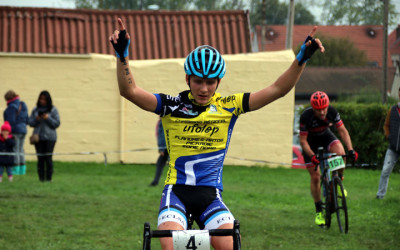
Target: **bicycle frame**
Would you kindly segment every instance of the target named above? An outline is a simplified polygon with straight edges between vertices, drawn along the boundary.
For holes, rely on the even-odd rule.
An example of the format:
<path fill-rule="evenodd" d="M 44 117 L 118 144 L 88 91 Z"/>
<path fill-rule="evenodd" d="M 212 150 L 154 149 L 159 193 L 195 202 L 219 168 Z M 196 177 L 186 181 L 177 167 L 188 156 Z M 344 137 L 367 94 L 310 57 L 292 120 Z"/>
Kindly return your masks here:
<path fill-rule="evenodd" d="M 331 223 L 331 214 L 336 212 L 339 230 L 346 233 L 348 232 L 348 216 L 346 198 L 344 194 L 345 193 L 341 179 L 338 175 L 338 169 L 333 169 L 332 173 L 328 164 L 328 159 L 332 157 L 338 155 L 331 153 L 324 153 L 323 148 L 318 148 L 318 158 L 320 162 L 319 166 L 321 170 L 321 183 L 323 195 L 325 202 L 323 202 L 323 209 L 325 212 L 325 224 L 328 229 Z M 347 157 L 350 155 L 342 155 L 341 157 Z M 339 189 L 342 195 L 338 195 L 339 193 Z M 345 216 L 343 219 L 341 215 Z M 342 224 L 344 223 L 344 229 Z M 314 169 L 316 170 L 318 166 Z"/>

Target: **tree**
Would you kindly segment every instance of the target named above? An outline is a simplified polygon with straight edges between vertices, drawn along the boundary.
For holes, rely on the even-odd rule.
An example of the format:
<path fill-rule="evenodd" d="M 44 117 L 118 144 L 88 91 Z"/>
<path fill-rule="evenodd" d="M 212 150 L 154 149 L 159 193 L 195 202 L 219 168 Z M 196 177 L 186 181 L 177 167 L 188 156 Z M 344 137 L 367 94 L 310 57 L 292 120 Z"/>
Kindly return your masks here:
<path fill-rule="evenodd" d="M 327 36 L 317 33 L 315 36 L 322 40 L 326 49 L 325 53 L 315 53 L 312 59 L 307 64 L 310 66 L 341 67 L 348 66 L 367 66 L 368 60 L 365 51 L 360 50 L 355 46 L 353 42 L 346 38 L 336 38 Z M 296 50 L 297 54 L 300 49 L 300 45 Z"/>
<path fill-rule="evenodd" d="M 263 12 L 263 1 L 259 0 L 252 0 L 250 6 L 251 14 L 250 18 L 252 26 L 266 24 L 272 25 L 287 24 L 288 4 L 280 2 L 279 0 L 264 0 L 266 5 L 266 10 L 264 15 Z M 303 4 L 299 2 L 295 4 L 295 16 L 294 23 L 299 25 L 311 24 L 316 24 L 315 17 L 305 8 Z"/>
<path fill-rule="evenodd" d="M 325 0 L 322 5 L 322 20 L 326 20 L 326 24 L 331 25 L 372 25 L 383 24 L 383 2 L 378 0 Z M 396 18 L 397 16 L 394 4 L 389 4 L 389 25 L 396 24 L 397 19 Z"/>
<path fill-rule="evenodd" d="M 295 6 L 295 11 L 294 24 L 299 25 L 307 25 L 318 24 L 313 14 L 301 3 L 296 3 Z"/>
<path fill-rule="evenodd" d="M 173 10 L 178 10 L 187 9 L 190 7 L 190 3 L 194 0 L 186 1 L 188 0 L 168 0 L 170 1 L 164 0 L 75 0 L 75 4 L 77 8 L 100 9 L 128 9 L 134 10 L 147 9 L 148 6 L 153 5 L 158 5 L 160 9 Z"/>
<path fill-rule="evenodd" d="M 146 9 L 150 5 L 158 5 L 160 9 L 171 10 L 186 10 L 190 9 L 197 10 L 238 10 L 250 8 L 251 25 L 262 25 L 264 20 L 266 24 L 286 24 L 288 12 L 288 4 L 284 3 L 279 0 L 199 0 L 75 0 L 76 8 L 103 9 L 135 9 L 133 10 Z M 316 24 L 315 18 L 307 8 L 300 2 L 295 4 L 295 24 Z M 267 11 L 262 11 L 262 2 L 265 1 L 267 7 Z"/>
<path fill-rule="evenodd" d="M 193 4 L 196 10 L 236 10 L 245 9 L 246 5 L 245 3 L 249 1 L 237 0 L 222 0 L 218 1 L 214 0 L 192 0 Z"/>
<path fill-rule="evenodd" d="M 222 0 L 218 1 L 212 0 L 75 0 L 76 8 L 103 9 L 147 9 L 148 6 L 153 5 L 158 5 L 160 9 L 169 10 L 185 10 L 189 9 L 202 10 L 223 10 L 240 9 L 244 9 L 248 0 Z"/>
<path fill-rule="evenodd" d="M 90 0 L 75 0 L 75 5 L 77 9 L 93 9 L 97 8 L 97 4 L 95 3 L 98 1 Z"/>

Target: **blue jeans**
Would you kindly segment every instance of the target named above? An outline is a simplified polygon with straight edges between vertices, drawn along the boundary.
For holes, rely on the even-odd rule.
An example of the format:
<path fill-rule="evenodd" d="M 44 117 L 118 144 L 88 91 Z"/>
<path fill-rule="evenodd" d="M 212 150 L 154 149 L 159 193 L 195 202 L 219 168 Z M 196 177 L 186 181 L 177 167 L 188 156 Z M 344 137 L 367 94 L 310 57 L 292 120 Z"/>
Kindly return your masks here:
<path fill-rule="evenodd" d="M 12 167 L 10 166 L 0 166 L 0 176 L 3 176 L 4 168 L 6 168 L 7 175 L 9 176 L 9 177 L 13 175 L 12 172 Z"/>
<path fill-rule="evenodd" d="M 392 151 L 389 147 L 386 152 L 386 153 L 380 179 L 379 186 L 377 194 L 378 197 L 382 198 L 385 196 L 387 189 L 390 175 L 399 157 L 399 155 L 396 151 Z"/>
<path fill-rule="evenodd" d="M 25 134 L 13 134 L 15 139 L 15 141 L 14 152 L 18 154 L 15 157 L 15 166 L 18 166 L 25 165 L 24 145 L 25 135 Z"/>

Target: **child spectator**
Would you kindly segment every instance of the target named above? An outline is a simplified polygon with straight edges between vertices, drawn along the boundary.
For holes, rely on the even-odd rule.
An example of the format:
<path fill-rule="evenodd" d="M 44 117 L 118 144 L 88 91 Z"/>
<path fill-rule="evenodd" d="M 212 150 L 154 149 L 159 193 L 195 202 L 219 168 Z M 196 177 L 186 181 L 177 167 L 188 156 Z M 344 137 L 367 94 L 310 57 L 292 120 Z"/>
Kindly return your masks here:
<path fill-rule="evenodd" d="M 11 134 L 11 128 L 10 124 L 6 121 L 1 127 L 0 146 L 0 152 L 3 153 L 10 152 L 8 153 L 13 153 L 13 148 L 15 144 L 15 140 Z M 2 182 L 2 178 L 5 167 L 8 177 L 9 181 L 12 182 L 13 178 L 12 172 L 12 168 L 14 164 L 14 156 L 12 155 L 7 155 L 1 154 L 0 157 L 0 182 Z"/>
<path fill-rule="evenodd" d="M 28 109 L 26 103 L 20 99 L 20 97 L 12 90 L 8 90 L 4 96 L 7 103 L 7 107 L 3 114 L 4 121 L 8 121 L 12 129 L 12 134 L 15 141 L 14 151 L 15 155 L 14 154 L 15 161 L 14 159 L 13 175 L 24 175 L 26 172 L 25 158 L 24 149 L 24 144 L 25 138 L 27 131 L 28 115 Z"/>

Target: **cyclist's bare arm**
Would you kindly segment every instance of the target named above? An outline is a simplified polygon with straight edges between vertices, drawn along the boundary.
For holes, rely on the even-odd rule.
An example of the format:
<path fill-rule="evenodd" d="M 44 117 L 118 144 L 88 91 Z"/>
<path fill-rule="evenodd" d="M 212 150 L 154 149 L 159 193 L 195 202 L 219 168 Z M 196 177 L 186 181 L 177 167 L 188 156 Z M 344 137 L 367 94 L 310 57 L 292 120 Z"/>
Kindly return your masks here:
<path fill-rule="evenodd" d="M 344 143 L 347 147 L 348 151 L 353 150 L 352 142 L 348 131 L 344 125 L 344 124 L 336 129 L 340 137 Z"/>
<path fill-rule="evenodd" d="M 251 111 L 259 109 L 274 101 L 279 98 L 285 96 L 295 85 L 298 81 L 305 67 L 305 63 L 299 67 L 297 58 L 291 65 L 273 84 L 257 92 L 251 93 L 249 100 L 249 108 Z M 325 49 L 319 39 L 315 39 L 319 47 L 319 50 L 323 53 Z M 309 35 L 310 37 L 314 37 L 317 27 L 315 26 L 312 30 Z M 306 46 L 311 46 L 311 41 L 307 42 Z"/>
<path fill-rule="evenodd" d="M 310 147 L 308 142 L 307 139 L 307 135 L 300 135 L 299 140 L 300 138 L 300 144 L 304 153 L 307 154 L 311 159 L 311 156 L 315 154 Z"/>
<path fill-rule="evenodd" d="M 129 61 L 127 60 L 123 63 L 117 60 L 117 74 L 119 90 L 120 90 L 120 95 L 135 104 L 139 107 L 147 111 L 154 112 L 156 109 L 157 104 L 157 100 L 155 96 L 151 93 L 141 88 L 136 84 L 133 76 L 129 66 Z"/>
<path fill-rule="evenodd" d="M 117 59 L 117 76 L 120 95 L 135 104 L 139 107 L 147 111 L 154 112 L 156 108 L 157 104 L 157 100 L 155 96 L 151 93 L 137 86 L 130 68 L 129 65 L 129 57 L 125 57 L 125 62 L 121 62 L 121 60 Z M 125 30 L 125 27 L 123 23 L 120 18 L 118 18 L 119 30 L 116 30 L 109 38 L 110 41 L 116 43 L 118 38 L 121 31 Z M 130 39 L 129 33 L 126 33 L 126 38 Z"/>

